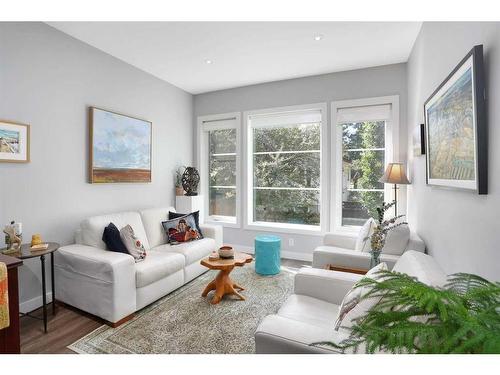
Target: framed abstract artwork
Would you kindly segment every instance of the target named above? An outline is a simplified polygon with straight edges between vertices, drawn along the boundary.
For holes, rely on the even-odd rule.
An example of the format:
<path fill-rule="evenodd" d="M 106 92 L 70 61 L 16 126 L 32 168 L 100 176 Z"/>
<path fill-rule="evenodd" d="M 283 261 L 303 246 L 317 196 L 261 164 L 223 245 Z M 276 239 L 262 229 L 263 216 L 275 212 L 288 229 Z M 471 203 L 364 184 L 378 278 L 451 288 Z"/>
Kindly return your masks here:
<path fill-rule="evenodd" d="M 151 182 L 152 134 L 152 123 L 147 121 L 128 116 L 94 107 L 90 107 L 89 142 L 90 149 L 89 178 L 89 183 L 140 183 Z"/>
<path fill-rule="evenodd" d="M 427 184 L 468 190 L 487 195 L 487 148 L 488 144 L 485 99 L 485 83 L 483 63 L 483 49 L 481 44 L 471 50 L 434 92 L 424 104 L 425 129 L 426 169 Z"/>
<path fill-rule="evenodd" d="M 30 126 L 28 125 L 4 121 L 0 121 L 0 162 L 26 163 L 30 161 Z"/>

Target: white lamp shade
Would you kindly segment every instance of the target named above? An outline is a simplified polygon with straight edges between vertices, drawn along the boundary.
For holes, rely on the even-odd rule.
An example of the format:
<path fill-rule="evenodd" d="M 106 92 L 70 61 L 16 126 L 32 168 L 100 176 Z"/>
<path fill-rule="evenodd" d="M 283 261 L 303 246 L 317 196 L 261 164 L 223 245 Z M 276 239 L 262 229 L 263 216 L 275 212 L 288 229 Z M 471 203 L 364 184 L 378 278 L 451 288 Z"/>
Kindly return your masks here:
<path fill-rule="evenodd" d="M 389 163 L 384 174 L 378 182 L 397 184 L 410 184 L 410 181 L 408 180 L 404 170 L 403 163 Z"/>

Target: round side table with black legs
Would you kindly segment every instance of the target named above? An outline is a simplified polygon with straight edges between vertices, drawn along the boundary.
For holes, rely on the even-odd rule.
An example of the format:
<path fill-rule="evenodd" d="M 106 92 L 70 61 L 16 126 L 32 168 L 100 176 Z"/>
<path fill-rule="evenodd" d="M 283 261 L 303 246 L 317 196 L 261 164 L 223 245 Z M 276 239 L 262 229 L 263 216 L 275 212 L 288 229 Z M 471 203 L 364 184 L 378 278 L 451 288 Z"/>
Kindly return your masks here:
<path fill-rule="evenodd" d="M 32 251 L 31 250 L 30 244 L 23 244 L 19 252 L 12 254 L 8 254 L 11 256 L 23 260 L 40 257 L 42 280 L 42 293 L 44 332 L 47 333 L 47 314 L 46 291 L 46 281 L 45 256 L 50 254 L 51 262 L 51 277 L 52 299 L 52 314 L 55 315 L 56 311 L 55 285 L 54 274 L 54 252 L 58 250 L 60 246 L 58 243 L 52 242 L 48 242 L 48 248 L 44 250 Z M 28 316 L 34 318 L 30 313 L 26 313 L 21 316 Z"/>

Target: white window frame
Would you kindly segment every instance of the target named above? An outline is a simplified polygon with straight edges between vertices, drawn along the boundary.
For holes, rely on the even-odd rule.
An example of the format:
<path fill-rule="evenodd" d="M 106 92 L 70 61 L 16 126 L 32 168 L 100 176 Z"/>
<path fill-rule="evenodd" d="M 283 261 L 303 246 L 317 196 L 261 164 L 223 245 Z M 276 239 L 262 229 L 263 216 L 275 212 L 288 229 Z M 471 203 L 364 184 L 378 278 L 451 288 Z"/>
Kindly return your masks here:
<path fill-rule="evenodd" d="M 398 161 L 400 156 L 399 143 L 399 95 L 392 96 L 388 96 L 359 99 L 337 101 L 331 102 L 331 171 L 331 219 L 330 217 L 331 226 L 330 231 L 340 234 L 355 235 L 359 232 L 359 226 L 342 226 L 342 129 L 337 123 L 337 110 L 343 108 L 362 107 L 369 106 L 391 104 L 391 118 L 386 120 L 385 137 L 385 162 L 384 171 L 388 163 Z M 384 201 L 389 201 L 392 196 L 392 185 L 385 184 L 384 189 Z"/>
<path fill-rule="evenodd" d="M 327 154 L 328 150 L 328 126 L 327 103 L 316 103 L 311 104 L 269 108 L 243 112 L 243 121 L 244 165 L 245 170 L 243 183 L 245 187 L 244 206 L 244 228 L 249 230 L 266 231 L 271 231 L 285 233 L 316 235 L 322 235 L 327 231 L 329 224 L 328 210 L 329 206 L 328 199 L 328 183 L 329 179 L 328 162 Z M 289 112 L 306 111 L 309 110 L 319 110 L 321 113 L 321 141 L 320 164 L 321 169 L 320 186 L 320 226 L 297 224 L 258 222 L 253 221 L 253 138 L 251 125 L 249 118 L 256 115 L 268 115 L 279 114 Z"/>
<path fill-rule="evenodd" d="M 220 224 L 226 227 L 241 228 L 241 192 L 242 194 L 241 183 L 241 112 L 226 113 L 202 116 L 198 116 L 197 120 L 198 136 L 198 155 L 197 162 L 200 175 L 200 190 L 203 196 L 204 214 L 204 222 L 211 224 Z M 231 129 L 236 128 L 236 217 L 231 217 L 225 216 L 209 215 L 209 185 L 208 181 L 209 171 L 209 157 L 208 153 L 209 147 L 208 131 L 220 129 Z M 235 122 L 235 126 L 217 126 L 216 121 L 232 120 L 233 118 Z"/>

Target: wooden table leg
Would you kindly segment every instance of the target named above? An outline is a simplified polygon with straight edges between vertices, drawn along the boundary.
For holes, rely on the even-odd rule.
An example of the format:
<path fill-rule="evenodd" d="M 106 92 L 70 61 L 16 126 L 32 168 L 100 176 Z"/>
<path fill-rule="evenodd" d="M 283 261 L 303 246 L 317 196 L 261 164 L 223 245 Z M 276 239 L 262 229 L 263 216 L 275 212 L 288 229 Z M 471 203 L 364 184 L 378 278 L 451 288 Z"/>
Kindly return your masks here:
<path fill-rule="evenodd" d="M 245 297 L 238 292 L 237 290 L 241 291 L 245 289 L 240 286 L 231 279 L 229 275 L 233 268 L 225 270 L 220 270 L 215 279 L 208 284 L 204 290 L 202 294 L 203 297 L 206 297 L 210 291 L 215 290 L 215 293 L 211 301 L 212 304 L 218 304 L 222 300 L 223 296 L 228 294 L 235 295 L 241 299 L 241 300 L 245 300 Z"/>
<path fill-rule="evenodd" d="M 207 285 L 202 294 L 202 297 L 206 297 L 210 291 L 216 289 L 216 285 L 215 280 L 213 280 Z"/>

